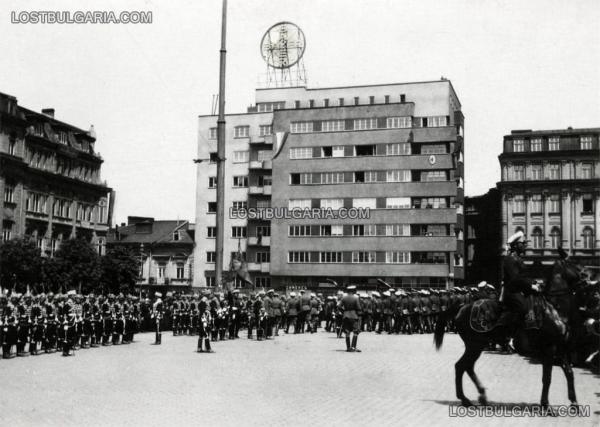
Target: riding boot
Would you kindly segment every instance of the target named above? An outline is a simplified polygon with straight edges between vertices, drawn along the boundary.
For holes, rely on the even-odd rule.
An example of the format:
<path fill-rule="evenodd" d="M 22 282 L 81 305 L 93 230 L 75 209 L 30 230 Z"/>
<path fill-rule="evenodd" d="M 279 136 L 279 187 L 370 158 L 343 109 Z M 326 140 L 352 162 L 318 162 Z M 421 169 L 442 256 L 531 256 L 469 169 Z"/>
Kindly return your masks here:
<path fill-rule="evenodd" d="M 209 353 L 213 353 L 215 352 L 211 349 L 210 340 L 211 339 L 207 338 L 205 340 L 205 344 L 206 352 Z"/>
<path fill-rule="evenodd" d="M 352 339 L 352 351 L 357 352 L 361 352 L 361 350 L 357 349 L 357 340 L 358 336 L 356 335 L 354 335 Z"/>
<path fill-rule="evenodd" d="M 353 351 L 351 345 L 350 337 L 348 336 L 347 335 L 345 339 L 346 341 L 346 351 L 349 352 Z"/>
<path fill-rule="evenodd" d="M 203 352 L 202 348 L 202 344 L 203 338 L 201 336 L 198 338 L 197 347 L 197 352 Z"/>
<path fill-rule="evenodd" d="M 157 332 L 155 334 L 155 345 L 160 345 L 161 343 L 161 333 Z"/>

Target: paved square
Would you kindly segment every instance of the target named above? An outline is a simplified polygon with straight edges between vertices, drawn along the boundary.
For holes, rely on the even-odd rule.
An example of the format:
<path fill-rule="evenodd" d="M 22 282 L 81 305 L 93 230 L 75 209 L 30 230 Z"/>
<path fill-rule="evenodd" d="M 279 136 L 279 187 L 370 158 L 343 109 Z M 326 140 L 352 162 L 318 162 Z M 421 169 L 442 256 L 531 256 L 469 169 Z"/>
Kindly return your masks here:
<path fill-rule="evenodd" d="M 396 336 L 361 334 L 359 343 L 362 353 L 346 353 L 344 341 L 336 339 L 334 335 L 321 331 L 317 334 L 285 335 L 266 342 L 239 340 L 213 343 L 215 354 L 199 354 L 195 352 L 197 338 L 163 334 L 163 345 L 154 347 L 152 334 L 139 334 L 134 344 L 78 351 L 75 357 L 63 358 L 57 354 L 0 361 L 2 396 L 0 400 L 0 426 L 166 426 L 170 425 L 219 426 L 330 426 L 502 425 L 519 426 L 573 425 L 600 426 L 599 377 L 577 368 L 575 372 L 579 403 L 591 405 L 591 418 L 449 418 L 449 405 L 457 403 L 454 394 L 454 363 L 462 352 L 462 343 L 456 335 L 447 335 L 441 352 L 435 353 L 431 335 Z M 538 403 L 541 391 L 541 366 L 532 364 L 520 357 L 485 353 L 477 364 L 477 371 L 486 388 L 492 404 Z M 560 369 L 555 367 L 550 395 L 551 404 L 567 404 L 566 382 Z M 465 375 L 465 391 L 473 400 L 477 392 Z"/>

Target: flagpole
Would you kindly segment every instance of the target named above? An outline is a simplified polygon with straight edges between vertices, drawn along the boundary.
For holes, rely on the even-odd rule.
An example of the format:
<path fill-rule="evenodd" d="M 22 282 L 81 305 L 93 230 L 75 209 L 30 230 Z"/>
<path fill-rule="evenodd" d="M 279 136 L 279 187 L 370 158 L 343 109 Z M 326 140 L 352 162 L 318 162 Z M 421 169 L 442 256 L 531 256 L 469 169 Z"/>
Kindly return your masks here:
<path fill-rule="evenodd" d="M 225 159 L 225 117 L 224 113 L 225 109 L 225 81 L 226 59 L 226 26 L 227 0 L 223 0 L 222 5 L 222 19 L 221 38 L 220 61 L 219 88 L 219 105 L 217 125 L 217 201 L 216 224 L 216 247 L 215 262 L 216 264 L 215 279 L 217 287 L 223 287 L 223 271 L 224 253 L 223 249 L 224 239 L 224 219 Z"/>

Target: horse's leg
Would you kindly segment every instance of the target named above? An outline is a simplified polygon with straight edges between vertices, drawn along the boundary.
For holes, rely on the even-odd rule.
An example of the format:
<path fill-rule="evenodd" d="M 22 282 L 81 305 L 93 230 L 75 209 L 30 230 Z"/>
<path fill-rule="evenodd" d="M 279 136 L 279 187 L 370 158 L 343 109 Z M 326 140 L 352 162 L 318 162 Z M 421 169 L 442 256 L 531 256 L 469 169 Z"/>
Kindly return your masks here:
<path fill-rule="evenodd" d="M 571 405 L 578 406 L 575 389 L 574 380 L 574 376 L 569 357 L 564 355 L 561 362 L 561 367 L 564 373 L 567 380 L 568 390 L 568 397 L 571 402 Z"/>
<path fill-rule="evenodd" d="M 462 405 L 468 407 L 473 405 L 471 401 L 465 396 L 463 389 L 462 379 L 465 371 L 467 370 L 470 363 L 469 358 L 470 350 L 469 345 L 465 343 L 466 348 L 464 353 L 459 360 L 455 363 L 455 380 L 456 394 L 457 398 L 461 401 Z"/>
<path fill-rule="evenodd" d="M 474 366 L 476 362 L 482 353 L 483 347 L 479 346 L 470 349 L 468 362 L 470 363 L 467 366 L 466 371 L 471 379 L 474 383 L 479 393 L 479 403 L 483 405 L 487 405 L 487 398 L 486 394 L 485 389 L 476 374 L 475 375 Z"/>
<path fill-rule="evenodd" d="M 546 408 L 549 405 L 548 396 L 552 373 L 554 353 L 554 346 L 550 345 L 546 346 L 542 349 L 543 353 L 542 361 L 543 367 L 542 388 L 541 405 Z"/>

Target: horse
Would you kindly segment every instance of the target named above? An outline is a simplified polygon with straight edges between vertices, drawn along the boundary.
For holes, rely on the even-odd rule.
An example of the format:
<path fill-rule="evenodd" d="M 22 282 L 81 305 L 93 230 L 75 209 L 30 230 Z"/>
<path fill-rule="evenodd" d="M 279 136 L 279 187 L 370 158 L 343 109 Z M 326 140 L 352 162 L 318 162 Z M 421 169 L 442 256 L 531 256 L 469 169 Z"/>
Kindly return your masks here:
<path fill-rule="evenodd" d="M 455 364 L 455 385 L 457 397 L 463 406 L 474 406 L 464 393 L 462 379 L 466 371 L 477 388 L 479 395 L 478 400 L 481 405 L 487 405 L 486 390 L 475 373 L 474 367 L 483 350 L 487 347 L 490 341 L 497 341 L 502 338 L 497 328 L 484 332 L 478 332 L 471 327 L 470 318 L 475 303 L 461 305 L 456 304 L 440 315 L 434 331 L 434 343 L 437 351 L 441 348 L 446 327 L 449 320 L 454 319 L 455 327 L 465 346 L 465 352 Z M 556 324 L 545 314 L 540 329 L 528 330 L 528 336 L 536 347 L 543 366 L 541 405 L 545 408 L 549 407 L 548 396 L 551 379 L 552 368 L 556 358 L 560 359 L 560 365 L 566 377 L 568 386 L 568 398 L 573 406 L 578 406 L 575 392 L 574 377 L 570 361 L 570 349 L 572 345 L 572 336 L 567 329 L 558 334 Z M 574 302 L 575 292 L 585 282 L 582 268 L 564 256 L 554 263 L 544 291 L 544 297 L 551 301 L 566 325 L 579 321 L 577 317 L 577 308 Z M 523 346 L 517 346 L 517 350 L 522 354 Z M 524 331 L 520 330 L 522 337 Z"/>

